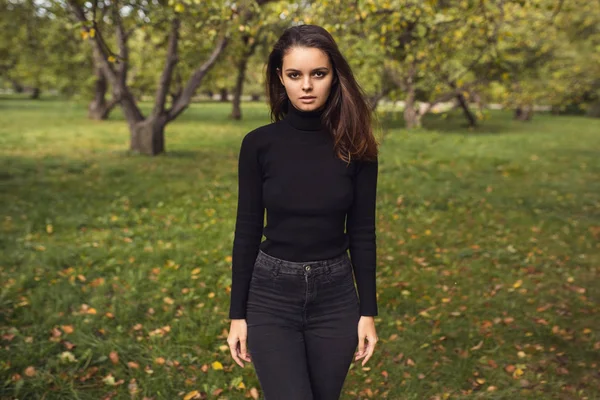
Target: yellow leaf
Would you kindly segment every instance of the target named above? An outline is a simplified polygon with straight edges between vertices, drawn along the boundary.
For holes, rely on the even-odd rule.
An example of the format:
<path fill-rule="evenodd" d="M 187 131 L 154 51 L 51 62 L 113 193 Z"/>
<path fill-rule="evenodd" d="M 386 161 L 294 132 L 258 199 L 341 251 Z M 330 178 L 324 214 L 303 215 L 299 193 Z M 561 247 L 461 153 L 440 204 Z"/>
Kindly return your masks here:
<path fill-rule="evenodd" d="M 93 38 L 94 36 L 95 38 L 95 29 L 93 28 L 92 27 L 89 31 L 89 37 Z"/>
<path fill-rule="evenodd" d="M 46 230 L 48 234 L 54 233 L 53 232 L 53 226 L 50 224 L 49 223 L 46 227 Z"/>
<path fill-rule="evenodd" d="M 108 62 L 113 63 L 117 60 L 116 59 L 114 56 L 110 55 L 108 58 Z"/>
<path fill-rule="evenodd" d="M 189 400 L 194 398 L 200 395 L 198 390 L 195 390 L 188 393 L 184 396 L 184 400 Z"/>
<path fill-rule="evenodd" d="M 179 13 L 183 12 L 185 8 L 183 4 L 179 3 L 177 5 L 176 3 L 174 10 L 175 8 L 175 12 Z"/>
<path fill-rule="evenodd" d="M 522 284 L 523 283 L 522 280 L 519 280 L 513 284 L 513 288 L 519 288 Z"/>
<path fill-rule="evenodd" d="M 218 361 L 214 361 L 212 364 L 213 369 L 216 370 L 221 370 L 223 369 L 223 365 Z"/>

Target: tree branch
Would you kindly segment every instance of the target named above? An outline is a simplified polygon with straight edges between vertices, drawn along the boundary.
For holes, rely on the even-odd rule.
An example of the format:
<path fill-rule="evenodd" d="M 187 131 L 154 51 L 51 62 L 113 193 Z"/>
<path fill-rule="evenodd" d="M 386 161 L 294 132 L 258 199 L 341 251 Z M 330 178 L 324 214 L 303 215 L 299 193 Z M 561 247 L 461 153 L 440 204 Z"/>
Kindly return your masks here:
<path fill-rule="evenodd" d="M 90 42 L 100 56 L 97 60 L 98 60 L 103 71 L 113 86 L 117 84 L 117 73 L 108 61 L 108 57 L 106 49 L 106 45 L 103 40 L 100 32 L 96 25 L 96 21 L 92 21 L 96 33 Z M 82 22 L 83 24 L 87 24 L 89 22 L 82 7 L 78 4 L 76 0 L 68 0 L 68 3 L 78 21 Z"/>
<path fill-rule="evenodd" d="M 154 107 L 152 113 L 153 117 L 157 117 L 163 113 L 165 109 L 166 99 L 169 92 L 173 71 L 178 62 L 178 43 L 179 37 L 180 19 L 176 17 L 172 20 L 171 25 L 168 42 L 166 62 L 162 72 L 156 94 Z"/>
<path fill-rule="evenodd" d="M 176 102 L 168 111 L 168 120 L 173 120 L 188 106 L 194 93 L 201 83 L 206 74 L 215 63 L 228 44 L 229 40 L 227 36 L 223 35 L 216 45 L 213 51 L 207 60 L 198 68 L 197 68 L 189 79 L 181 95 Z"/>

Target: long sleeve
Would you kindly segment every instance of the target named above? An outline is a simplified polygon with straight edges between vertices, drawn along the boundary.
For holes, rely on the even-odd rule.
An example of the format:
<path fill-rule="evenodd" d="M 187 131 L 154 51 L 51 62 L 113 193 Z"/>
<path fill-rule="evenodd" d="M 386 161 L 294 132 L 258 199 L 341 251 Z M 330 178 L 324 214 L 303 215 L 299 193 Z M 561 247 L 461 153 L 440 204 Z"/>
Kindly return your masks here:
<path fill-rule="evenodd" d="M 354 181 L 354 198 L 352 206 L 348 212 L 346 226 L 349 237 L 349 248 L 354 272 L 356 279 L 360 305 L 360 316 L 374 316 L 378 315 L 376 291 L 376 199 L 378 172 L 378 160 L 372 162 L 359 160 Z"/>
<path fill-rule="evenodd" d="M 229 319 L 245 319 L 249 286 L 263 233 L 264 209 L 262 198 L 262 174 L 257 151 L 257 136 L 251 132 L 243 138 L 240 148 L 238 167 L 238 198 L 236 222 L 232 253 L 232 274 L 231 297 Z"/>

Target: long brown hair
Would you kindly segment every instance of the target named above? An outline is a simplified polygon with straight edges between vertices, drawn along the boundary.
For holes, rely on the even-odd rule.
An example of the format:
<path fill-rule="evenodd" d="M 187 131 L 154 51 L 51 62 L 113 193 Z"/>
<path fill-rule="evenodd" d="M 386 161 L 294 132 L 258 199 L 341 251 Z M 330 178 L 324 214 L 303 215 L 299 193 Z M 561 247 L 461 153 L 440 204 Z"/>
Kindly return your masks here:
<path fill-rule="evenodd" d="M 323 123 L 333 135 L 335 151 L 338 157 L 349 164 L 354 159 L 374 161 L 378 155 L 378 142 L 373 133 L 372 124 L 374 117 L 365 93 L 356 80 L 348 63 L 340 52 L 334 39 L 326 29 L 316 25 L 301 25 L 291 27 L 285 30 L 274 46 L 269 56 L 266 71 L 266 92 L 271 111 L 270 116 L 272 121 L 282 120 L 287 113 L 288 101 L 285 89 L 278 77 L 277 69 L 282 67 L 284 55 L 294 47 L 307 47 L 318 48 L 327 54 L 333 67 L 334 74 L 330 93 L 324 108 L 322 116 Z"/>

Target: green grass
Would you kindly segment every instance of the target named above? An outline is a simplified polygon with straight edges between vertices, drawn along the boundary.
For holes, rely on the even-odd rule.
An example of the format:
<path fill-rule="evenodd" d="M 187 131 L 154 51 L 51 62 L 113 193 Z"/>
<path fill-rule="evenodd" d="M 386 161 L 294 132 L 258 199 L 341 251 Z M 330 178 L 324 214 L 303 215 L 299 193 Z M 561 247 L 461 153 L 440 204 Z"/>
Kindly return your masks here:
<path fill-rule="evenodd" d="M 242 369 L 232 361 L 227 346 L 230 267 L 237 194 L 237 154 L 242 136 L 255 127 L 269 122 L 267 110 L 262 104 L 244 104 L 244 121 L 228 121 L 229 105 L 214 103 L 195 104 L 166 129 L 167 154 L 154 158 L 132 155 L 127 151 L 129 134 L 118 110 L 105 122 L 87 121 L 85 105 L 54 100 L 37 101 L 0 99 L 0 334 L 0 398 L 130 398 L 128 386 L 137 385 L 139 398 L 174 399 L 196 390 L 216 399 L 245 399 L 258 382 L 251 364 Z M 508 112 L 494 112 L 478 129 L 466 130 L 461 115 L 429 116 L 423 123 L 428 130 L 404 131 L 391 112 L 382 117 L 386 135 L 382 147 L 378 201 L 378 290 L 380 314 L 375 320 L 380 339 L 374 356 L 363 369 L 358 361 L 352 366 L 344 388 L 343 399 L 508 399 L 600 399 L 600 279 L 600 120 L 536 115 L 530 124 L 512 121 Z M 225 368 L 213 369 L 216 360 Z M 76 358 L 69 363 L 67 350 Z"/>

